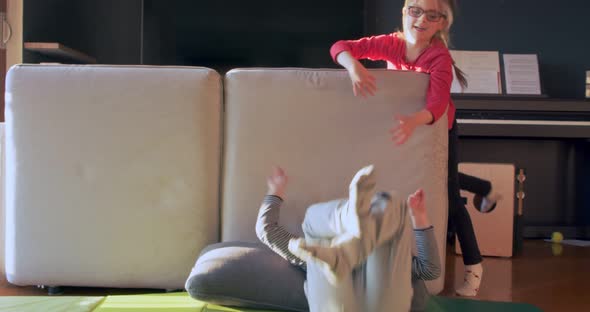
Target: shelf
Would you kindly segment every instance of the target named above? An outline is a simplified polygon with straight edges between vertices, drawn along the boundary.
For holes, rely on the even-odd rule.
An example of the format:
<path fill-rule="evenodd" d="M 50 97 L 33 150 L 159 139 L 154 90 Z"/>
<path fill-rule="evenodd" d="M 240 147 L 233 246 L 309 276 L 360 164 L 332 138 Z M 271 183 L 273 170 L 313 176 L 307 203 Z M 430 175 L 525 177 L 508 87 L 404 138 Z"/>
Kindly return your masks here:
<path fill-rule="evenodd" d="M 54 57 L 59 57 L 72 59 L 81 63 L 96 64 L 97 62 L 96 58 L 90 56 L 81 52 L 68 47 L 60 43 L 54 42 L 25 42 L 23 47 L 27 50 Z"/>

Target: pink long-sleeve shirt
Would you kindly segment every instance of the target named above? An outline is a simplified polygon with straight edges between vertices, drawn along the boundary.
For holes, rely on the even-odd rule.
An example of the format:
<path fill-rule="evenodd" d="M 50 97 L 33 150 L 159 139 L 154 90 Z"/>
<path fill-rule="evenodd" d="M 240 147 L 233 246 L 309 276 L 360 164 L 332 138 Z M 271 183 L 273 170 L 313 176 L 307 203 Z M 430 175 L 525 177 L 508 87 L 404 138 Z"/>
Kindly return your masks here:
<path fill-rule="evenodd" d="M 355 59 L 368 59 L 376 61 L 387 61 L 387 69 L 402 70 L 409 70 L 426 73 L 430 75 L 430 81 L 427 92 L 426 101 L 426 108 L 432 115 L 436 122 L 444 113 L 448 106 L 447 117 L 448 115 L 448 128 L 452 128 L 455 115 L 455 107 L 450 96 L 450 91 L 453 78 L 453 60 L 447 47 L 439 40 L 435 38 L 432 40 L 431 45 L 422 52 L 414 62 L 410 62 L 406 61 L 406 45 L 404 40 L 399 37 L 399 33 L 392 33 L 390 34 L 367 37 L 356 40 L 341 40 L 333 44 L 330 50 L 330 54 L 335 62 L 338 54 L 344 51 L 348 51 Z"/>

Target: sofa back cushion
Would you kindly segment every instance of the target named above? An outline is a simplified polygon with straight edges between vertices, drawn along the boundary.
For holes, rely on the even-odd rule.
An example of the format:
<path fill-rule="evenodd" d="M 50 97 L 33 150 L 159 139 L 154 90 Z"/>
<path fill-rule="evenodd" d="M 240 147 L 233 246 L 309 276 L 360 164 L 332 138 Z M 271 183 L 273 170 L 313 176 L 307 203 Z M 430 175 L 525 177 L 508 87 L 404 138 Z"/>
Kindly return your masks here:
<path fill-rule="evenodd" d="M 378 190 L 397 190 L 403 197 L 419 188 L 425 189 L 427 206 L 435 229 L 444 270 L 444 261 L 447 215 L 447 122 L 445 116 L 432 125 L 417 128 L 411 139 L 401 146 L 394 146 L 389 130 L 395 125 L 393 115 L 414 113 L 424 107 L 429 76 L 422 73 L 380 70 L 374 70 L 378 90 L 375 96 L 366 98 L 353 96 L 350 80 L 345 70 L 295 69 L 236 69 L 227 73 L 225 79 L 225 127 L 222 193 L 222 241 L 239 240 L 256 241 L 255 225 L 258 208 L 266 191 L 266 179 L 273 165 L 281 165 L 290 177 L 284 205 L 281 211 L 281 224 L 289 231 L 301 235 L 301 225 L 306 208 L 313 203 L 347 196 L 349 182 L 357 170 L 368 164 L 375 164 Z M 443 277 L 430 286 L 435 293 L 443 289 Z"/>
<path fill-rule="evenodd" d="M 203 247 L 218 240 L 219 219 L 218 209 L 221 101 L 222 92 L 221 77 L 214 70 L 203 68 L 131 66 L 66 66 L 21 65 L 12 68 L 8 75 L 6 92 L 6 142 L 7 148 L 6 197 L 6 271 L 9 282 L 20 285 L 99 286 L 104 287 L 182 288 L 188 272 Z"/>

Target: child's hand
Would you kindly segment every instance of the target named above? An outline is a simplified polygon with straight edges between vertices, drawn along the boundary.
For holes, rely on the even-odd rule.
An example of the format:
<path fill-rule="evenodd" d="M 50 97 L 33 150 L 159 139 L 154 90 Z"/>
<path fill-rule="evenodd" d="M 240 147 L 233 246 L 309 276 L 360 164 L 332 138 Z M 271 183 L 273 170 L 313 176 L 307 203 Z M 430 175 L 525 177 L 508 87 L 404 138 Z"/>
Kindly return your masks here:
<path fill-rule="evenodd" d="M 424 197 L 424 193 L 423 189 L 418 189 L 418 190 L 408 196 L 407 202 L 409 207 L 410 207 L 410 212 L 413 214 L 419 214 L 426 213 L 425 202 Z"/>
<path fill-rule="evenodd" d="M 394 141 L 396 145 L 400 145 L 406 142 L 413 133 L 415 129 L 418 125 L 412 116 L 395 115 L 394 119 L 400 122 L 399 124 L 391 129 L 389 133 L 392 133 L 392 141 Z"/>
<path fill-rule="evenodd" d="M 275 166 L 271 175 L 267 179 L 268 192 L 266 193 L 269 195 L 274 195 L 280 197 L 284 200 L 284 195 L 288 179 L 283 169 L 277 166 Z"/>
<path fill-rule="evenodd" d="M 430 226 L 430 223 L 426 209 L 424 196 L 424 192 L 422 189 L 418 189 L 417 191 L 412 194 L 408 196 L 407 202 L 410 209 L 410 214 L 414 229 L 426 228 Z"/>
<path fill-rule="evenodd" d="M 350 71 L 349 70 L 349 75 L 352 82 L 353 88 L 353 92 L 355 96 L 362 95 L 360 96 L 366 97 L 368 93 L 369 95 L 373 96 L 376 90 L 376 79 L 359 61 L 355 61 L 354 65 Z"/>

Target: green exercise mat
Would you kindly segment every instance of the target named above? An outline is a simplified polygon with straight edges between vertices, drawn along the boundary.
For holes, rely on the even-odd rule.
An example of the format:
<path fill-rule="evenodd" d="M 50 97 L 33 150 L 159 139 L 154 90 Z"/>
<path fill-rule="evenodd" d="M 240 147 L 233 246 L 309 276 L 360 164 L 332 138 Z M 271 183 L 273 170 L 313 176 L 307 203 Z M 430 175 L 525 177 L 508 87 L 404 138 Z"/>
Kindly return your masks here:
<path fill-rule="evenodd" d="M 175 293 L 160 293 L 136 295 L 112 295 L 107 297 L 93 312 L 138 312 L 142 311 L 149 312 L 185 312 L 206 311 L 205 307 L 207 303 L 192 299 L 186 292 L 179 292 Z"/>
<path fill-rule="evenodd" d="M 149 312 L 241 312 L 268 312 L 268 310 L 263 310 L 236 308 L 220 306 L 196 300 L 190 298 L 186 292 L 180 292 L 176 293 L 161 293 L 138 295 L 123 295 L 109 296 L 92 312 L 138 312 L 142 311 Z"/>
<path fill-rule="evenodd" d="M 178 293 L 117 296 L 108 296 L 103 302 L 94 312 L 137 312 L 141 311 L 152 312 L 160 311 L 181 312 L 195 311 L 206 312 L 254 312 L 271 311 L 269 310 L 263 310 L 225 307 L 211 304 L 191 299 L 185 291 Z M 537 312 L 542 310 L 532 305 L 523 303 L 495 302 L 435 296 L 429 301 L 427 312 L 441 312 L 454 311 L 452 312 L 473 311 L 484 312 L 491 311 L 514 312 Z"/>
<path fill-rule="evenodd" d="M 186 292 L 160 293 L 136 295 L 116 295 L 104 297 L 34 296 L 12 296 L 0 297 L 0 311 L 17 311 L 30 312 L 44 311 L 48 312 L 57 311 L 80 312 L 173 312 L 261 312 L 270 310 L 264 310 L 224 307 L 207 303 L 190 298 Z M 543 311 L 532 305 L 523 303 L 496 302 L 435 296 L 429 301 L 427 312 L 465 312 L 469 311 L 488 312 L 494 311 L 509 312 L 536 312 Z"/>
<path fill-rule="evenodd" d="M 2 296 L 0 299 L 0 311 L 36 312 L 43 311 L 91 312 L 105 297 L 99 296 L 88 297 L 74 296 Z"/>
<path fill-rule="evenodd" d="M 504 312 L 543 312 L 540 309 L 530 304 L 522 303 L 496 302 L 454 298 L 441 297 L 435 296 L 436 297 L 431 297 L 426 312 L 471 312 L 475 311 L 480 312 L 495 312 L 499 311 Z M 264 310 L 246 309 L 225 307 L 209 304 L 208 303 L 202 312 L 261 312 Z"/>
<path fill-rule="evenodd" d="M 460 312 L 465 311 L 490 312 L 494 311 L 509 312 L 542 312 L 542 310 L 532 305 L 523 303 L 498 302 L 474 300 L 470 299 L 452 298 L 437 296 L 433 296 L 428 303 L 427 312 L 437 312 L 456 311 Z"/>

